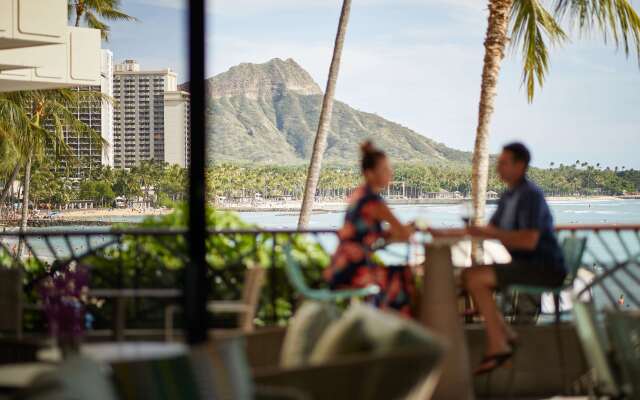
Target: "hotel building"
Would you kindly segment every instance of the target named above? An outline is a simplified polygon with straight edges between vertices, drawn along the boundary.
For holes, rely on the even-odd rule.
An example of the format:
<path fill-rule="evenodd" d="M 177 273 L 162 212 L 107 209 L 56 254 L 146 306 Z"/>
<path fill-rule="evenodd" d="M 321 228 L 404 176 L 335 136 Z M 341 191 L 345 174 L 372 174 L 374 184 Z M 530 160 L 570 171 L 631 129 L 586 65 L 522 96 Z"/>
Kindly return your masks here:
<path fill-rule="evenodd" d="M 116 104 L 114 123 L 114 167 L 119 168 L 131 168 L 146 160 L 153 160 L 186 166 L 188 161 L 189 111 L 189 93 L 178 90 L 176 74 L 169 69 L 155 70 L 141 70 L 140 66 L 135 60 L 127 60 L 123 63 L 115 65 L 113 77 Z"/>

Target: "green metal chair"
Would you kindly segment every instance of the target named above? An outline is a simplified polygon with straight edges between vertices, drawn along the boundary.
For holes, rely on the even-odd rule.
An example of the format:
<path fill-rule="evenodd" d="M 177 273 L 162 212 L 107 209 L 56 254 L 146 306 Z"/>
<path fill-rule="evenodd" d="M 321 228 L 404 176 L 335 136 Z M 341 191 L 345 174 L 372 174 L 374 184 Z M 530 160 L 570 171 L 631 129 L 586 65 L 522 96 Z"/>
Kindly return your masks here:
<path fill-rule="evenodd" d="M 561 316 L 560 303 L 560 295 L 562 291 L 573 288 L 573 283 L 577 276 L 578 272 L 582 265 L 582 259 L 586 246 L 586 238 L 579 238 L 571 236 L 564 239 L 562 243 L 562 249 L 568 273 L 563 284 L 559 287 L 555 288 L 524 285 L 513 285 L 509 288 L 516 297 L 520 293 L 535 295 L 540 295 L 544 293 L 552 293 L 554 301 L 555 325 L 557 348 L 560 360 L 560 368 L 562 372 L 562 379 L 565 384 L 567 380 L 566 373 L 565 354 L 560 329 Z M 514 309 L 516 311 L 517 305 Z"/>
<path fill-rule="evenodd" d="M 555 288 L 537 286 L 523 285 L 512 285 L 508 288 L 516 296 L 521 293 L 533 295 L 540 295 L 544 293 L 552 293 L 554 301 L 555 322 L 559 324 L 561 315 L 560 304 L 560 296 L 561 292 L 572 288 L 578 272 L 582 265 L 582 258 L 586 248 L 587 238 L 567 237 L 562 243 L 562 248 L 568 273 L 562 286 Z"/>
<path fill-rule="evenodd" d="M 614 364 L 611 355 L 611 345 L 604 330 L 601 326 L 602 322 L 598 320 L 593 302 L 582 302 L 574 294 L 573 299 L 573 309 L 576 331 L 583 348 L 584 354 L 588 362 L 592 369 L 586 377 L 589 385 L 589 391 L 593 398 L 600 398 L 605 396 L 615 399 L 622 397 L 623 392 L 620 387 L 620 382 L 618 378 L 618 369 Z"/>
<path fill-rule="evenodd" d="M 289 281 L 295 290 L 306 299 L 324 302 L 330 302 L 365 297 L 378 294 L 381 289 L 376 285 L 370 285 L 366 287 L 357 289 L 332 290 L 326 289 L 313 289 L 308 286 L 305 279 L 299 262 L 293 257 L 291 245 L 285 245 L 284 250 L 286 258 L 285 270 Z"/>

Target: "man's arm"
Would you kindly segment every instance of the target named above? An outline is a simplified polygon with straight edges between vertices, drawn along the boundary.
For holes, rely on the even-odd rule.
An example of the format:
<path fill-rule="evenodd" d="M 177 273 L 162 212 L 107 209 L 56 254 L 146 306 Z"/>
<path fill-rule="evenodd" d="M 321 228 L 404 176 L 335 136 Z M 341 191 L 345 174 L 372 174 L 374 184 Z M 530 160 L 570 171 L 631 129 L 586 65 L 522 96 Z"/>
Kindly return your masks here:
<path fill-rule="evenodd" d="M 536 229 L 527 229 L 510 231 L 501 229 L 491 224 L 483 227 L 469 227 L 468 230 L 469 235 L 485 239 L 495 239 L 500 241 L 506 248 L 517 250 L 534 250 L 538 243 L 540 236 L 540 231 Z"/>

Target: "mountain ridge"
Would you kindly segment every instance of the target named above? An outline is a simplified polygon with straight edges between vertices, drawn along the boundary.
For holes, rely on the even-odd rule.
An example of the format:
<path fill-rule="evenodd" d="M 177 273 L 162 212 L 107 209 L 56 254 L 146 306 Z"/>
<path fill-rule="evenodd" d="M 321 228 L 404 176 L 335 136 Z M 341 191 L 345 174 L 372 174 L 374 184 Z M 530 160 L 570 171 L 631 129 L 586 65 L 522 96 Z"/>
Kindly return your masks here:
<path fill-rule="evenodd" d="M 209 162 L 224 162 L 231 161 L 269 164 L 294 165 L 307 163 L 310 157 L 321 107 L 323 92 L 307 71 L 291 58 L 284 60 L 276 58 L 262 64 L 242 63 L 208 79 L 206 85 L 208 100 L 208 119 L 214 123 L 208 124 L 207 134 L 210 145 Z M 376 114 L 358 110 L 341 101 L 335 101 L 333 115 L 329 131 L 325 162 L 333 164 L 354 164 L 359 158 L 359 143 L 371 138 L 380 148 L 384 149 L 393 161 L 417 163 L 470 163 L 471 153 L 450 148 L 397 123 L 388 120 Z M 181 87 L 188 88 L 188 83 Z"/>

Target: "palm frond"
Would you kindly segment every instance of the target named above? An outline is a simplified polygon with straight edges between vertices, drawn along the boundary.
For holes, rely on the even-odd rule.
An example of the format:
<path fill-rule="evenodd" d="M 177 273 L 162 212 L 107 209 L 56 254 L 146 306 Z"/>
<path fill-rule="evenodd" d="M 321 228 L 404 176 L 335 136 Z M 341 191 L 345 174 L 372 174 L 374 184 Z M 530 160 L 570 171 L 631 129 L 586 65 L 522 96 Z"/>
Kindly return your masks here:
<path fill-rule="evenodd" d="M 555 12 L 558 17 L 565 19 L 582 33 L 588 33 L 597 28 L 606 44 L 611 36 L 617 48 L 622 47 L 627 57 L 634 50 L 640 65 L 640 17 L 629 0 L 555 0 Z"/>
<path fill-rule="evenodd" d="M 536 84 L 542 88 L 549 68 L 549 51 L 547 43 L 560 44 L 566 40 L 567 36 L 553 16 L 544 7 L 539 0 L 514 0 L 512 8 L 511 21 L 511 45 L 513 49 L 518 49 L 522 50 L 523 66 L 523 72 L 522 83 L 526 86 L 528 102 L 532 102 L 535 92 Z"/>
<path fill-rule="evenodd" d="M 109 39 L 110 28 L 107 24 L 107 21 L 138 21 L 138 19 L 125 13 L 121 8 L 119 0 L 83 0 L 81 5 L 77 0 L 69 0 L 70 14 L 74 14 L 71 9 L 80 14 L 85 25 L 95 29 L 99 29 L 103 40 L 108 41 Z"/>
<path fill-rule="evenodd" d="M 110 27 L 98 19 L 98 18 L 92 11 L 88 11 L 84 13 L 84 18 L 88 27 L 100 30 L 102 39 L 106 41 L 109 39 Z"/>

